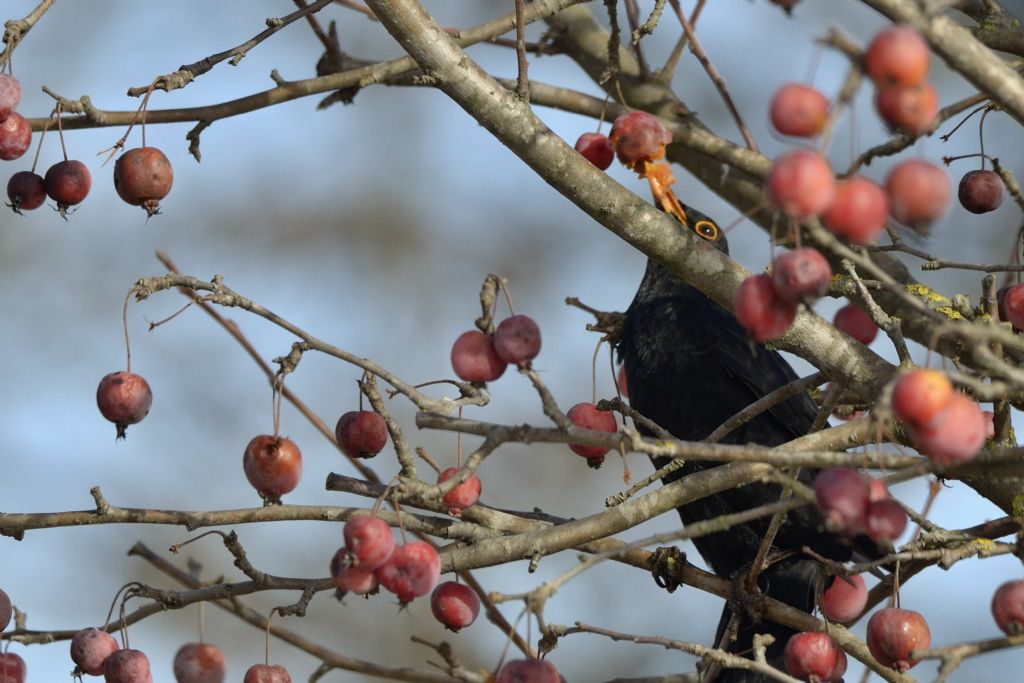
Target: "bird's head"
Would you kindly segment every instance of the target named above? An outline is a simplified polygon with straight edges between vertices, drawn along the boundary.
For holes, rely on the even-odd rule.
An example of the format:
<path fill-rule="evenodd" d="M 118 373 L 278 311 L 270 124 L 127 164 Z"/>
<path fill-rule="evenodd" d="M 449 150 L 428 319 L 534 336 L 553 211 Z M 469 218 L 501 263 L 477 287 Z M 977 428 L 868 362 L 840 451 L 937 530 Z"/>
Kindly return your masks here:
<path fill-rule="evenodd" d="M 691 231 L 703 240 L 711 244 L 724 253 L 729 254 L 729 246 L 724 231 L 717 222 L 701 212 L 689 206 L 680 203 L 679 205 L 682 210 L 681 215 L 676 211 L 669 211 L 683 226 Z"/>

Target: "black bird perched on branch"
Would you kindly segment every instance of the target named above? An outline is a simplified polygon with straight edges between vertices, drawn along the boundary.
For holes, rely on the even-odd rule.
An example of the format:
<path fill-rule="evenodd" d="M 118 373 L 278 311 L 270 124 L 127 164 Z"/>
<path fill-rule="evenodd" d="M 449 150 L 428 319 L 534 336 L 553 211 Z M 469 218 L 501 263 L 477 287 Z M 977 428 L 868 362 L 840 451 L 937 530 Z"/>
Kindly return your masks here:
<path fill-rule="evenodd" d="M 796 379 L 793 369 L 777 352 L 752 343 L 733 315 L 657 262 L 649 258 L 644 278 L 626 314 L 617 347 L 625 365 L 630 403 L 635 409 L 682 440 L 701 441 L 730 417 L 764 395 Z M 822 565 L 800 551 L 805 545 L 834 560 L 847 561 L 853 553 L 846 543 L 827 531 L 818 510 L 804 506 L 789 513 L 774 539 L 773 550 L 784 558 L 761 570 L 757 584 L 764 594 L 810 613 L 814 610 L 817 588 L 824 574 Z M 818 410 L 808 394 L 800 394 L 776 405 L 725 436 L 722 442 L 774 446 L 807 434 Z M 734 580 L 747 575 L 769 527 L 768 517 L 693 540 L 699 553 L 717 575 Z M 755 483 L 689 503 L 677 509 L 684 525 L 780 500 L 780 486 Z M 776 640 L 767 650 L 768 662 L 784 670 L 782 653 L 793 629 L 768 621 L 756 623 L 749 613 L 739 609 L 737 639 L 724 645 L 728 651 L 750 657 L 754 633 L 770 633 Z M 698 211 L 674 202 L 659 201 L 684 227 L 728 254 L 726 238 L 716 223 Z M 742 669 L 726 669 L 713 679 L 714 683 L 761 683 L 765 677 Z M 664 479 L 668 482 L 719 464 L 706 461 L 690 461 Z M 727 603 L 717 630 L 716 642 L 720 642 L 734 612 Z M 807 482 L 813 474 L 805 470 L 800 478 Z M 655 460 L 658 468 L 668 462 Z"/>

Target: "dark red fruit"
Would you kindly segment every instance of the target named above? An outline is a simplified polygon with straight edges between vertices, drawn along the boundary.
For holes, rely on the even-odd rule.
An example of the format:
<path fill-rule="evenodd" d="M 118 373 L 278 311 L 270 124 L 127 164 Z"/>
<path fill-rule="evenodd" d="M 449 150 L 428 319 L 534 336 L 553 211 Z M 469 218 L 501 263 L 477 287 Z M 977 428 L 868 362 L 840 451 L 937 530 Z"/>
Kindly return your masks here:
<path fill-rule="evenodd" d="M 589 132 L 581 135 L 575 143 L 575 149 L 590 162 L 601 170 L 606 170 L 611 164 L 614 158 L 614 153 L 609 140 L 605 135 L 594 132 Z"/>
<path fill-rule="evenodd" d="M 801 219 L 822 214 L 828 209 L 835 197 L 836 183 L 829 163 L 819 153 L 809 150 L 799 149 L 784 154 L 776 160 L 766 180 L 766 188 L 769 198 L 775 206 L 792 218 Z"/>
<path fill-rule="evenodd" d="M 841 623 L 851 622 L 859 617 L 863 612 L 868 600 L 868 593 L 864 579 L 859 574 L 845 578 L 837 576 L 833 578 L 830 586 L 824 591 L 819 606 L 822 613 L 828 620 Z"/>
<path fill-rule="evenodd" d="M 213 645 L 205 643 L 187 643 L 178 650 L 174 658 L 173 667 L 175 677 L 178 683 L 220 683 L 224 680 L 226 672 L 225 657 L 219 648 Z"/>
<path fill-rule="evenodd" d="M 348 411 L 340 417 L 336 425 L 335 434 L 339 445 L 344 453 L 350 457 L 363 458 L 371 458 L 377 455 L 385 446 L 388 434 L 386 423 L 382 416 L 374 411 Z"/>
<path fill-rule="evenodd" d="M 764 274 L 748 276 L 737 288 L 734 301 L 736 318 L 747 331 L 753 340 L 760 343 L 784 335 L 795 319 L 797 307 L 793 304 L 786 302 L 777 295 L 773 286 L 771 276 Z"/>
<path fill-rule="evenodd" d="M 363 514 L 352 516 L 346 523 L 343 532 L 345 546 L 349 554 L 346 564 L 360 569 L 364 571 L 373 571 L 382 565 L 389 559 L 395 548 L 394 540 L 390 526 L 380 518 Z"/>
<path fill-rule="evenodd" d="M 108 633 L 95 628 L 86 628 L 76 633 L 70 643 L 70 654 L 71 658 L 81 670 L 90 675 L 98 676 L 103 674 L 104 663 L 108 656 L 119 649 L 117 641 Z"/>
<path fill-rule="evenodd" d="M 977 403 L 960 393 L 954 391 L 944 411 L 940 412 L 930 424 L 921 427 L 907 426 L 911 439 L 918 451 L 926 455 L 933 461 L 941 465 L 953 465 L 966 462 L 976 457 L 985 442 L 988 431 L 988 424 Z"/>
<path fill-rule="evenodd" d="M 0 74 L 0 120 L 6 119 L 10 114 L 14 112 L 20 102 L 22 91 L 20 82 L 13 76 L 6 74 Z"/>
<path fill-rule="evenodd" d="M 931 83 L 925 81 L 913 86 L 891 86 L 880 88 L 876 94 L 875 104 L 878 114 L 892 130 L 912 136 L 921 135 L 931 130 L 937 122 L 939 109 L 937 92 Z"/>
<path fill-rule="evenodd" d="M 616 385 L 623 398 L 628 398 L 629 394 L 628 389 L 627 377 L 624 363 L 619 369 L 616 378 Z"/>
<path fill-rule="evenodd" d="M 902 507 L 894 501 L 890 500 L 870 502 L 867 512 L 866 532 L 870 539 L 879 543 L 892 543 L 905 531 L 908 521 L 908 516 Z"/>
<path fill-rule="evenodd" d="M 496 327 L 494 339 L 495 352 L 505 362 L 523 367 L 539 354 L 541 347 L 541 336 L 539 328 L 531 317 L 519 314 L 505 319 Z"/>
<path fill-rule="evenodd" d="M 11 602 L 8 595 L 2 590 L 0 590 L 0 632 L 6 629 L 11 620 L 13 611 Z"/>
<path fill-rule="evenodd" d="M 250 667 L 244 676 L 243 683 L 291 683 L 291 678 L 286 668 L 280 665 L 257 664 Z"/>
<path fill-rule="evenodd" d="M 287 438 L 270 435 L 259 435 L 251 440 L 245 450 L 243 457 L 243 465 L 246 476 L 250 483 L 268 504 L 280 502 L 280 496 L 293 490 L 298 485 L 302 471 L 302 459 L 300 450 L 294 442 Z"/>
<path fill-rule="evenodd" d="M 349 555 L 347 548 L 340 548 L 332 558 L 330 565 L 330 573 L 336 585 L 341 591 L 364 595 L 374 592 L 378 585 L 378 580 L 373 570 L 366 570 L 346 565 Z"/>
<path fill-rule="evenodd" d="M 170 192 L 173 182 L 173 170 L 169 161 L 160 149 L 153 147 L 143 147 L 128 150 L 116 160 L 113 174 L 115 189 L 118 195 L 128 204 L 143 207 L 149 216 L 159 213 L 159 202 Z"/>
<path fill-rule="evenodd" d="M 792 305 L 803 301 L 812 302 L 827 293 L 832 274 L 831 268 L 827 260 L 818 250 L 808 247 L 804 247 L 785 252 L 773 260 L 771 277 L 775 293 L 782 299 Z"/>
<path fill-rule="evenodd" d="M 482 488 L 480 480 L 476 474 L 471 474 L 467 479 L 443 496 L 442 502 L 448 509 L 449 515 L 460 516 L 465 509 L 475 505 L 479 498 Z M 459 468 L 452 467 L 446 469 L 440 473 L 437 484 L 439 484 L 451 478 L 458 472 Z"/>
<path fill-rule="evenodd" d="M 901 376 L 893 387 L 892 406 L 894 415 L 903 422 L 915 427 L 928 427 L 934 425 L 939 415 L 947 408 L 954 393 L 952 384 L 947 376 L 939 371 L 928 369 L 915 369 Z"/>
<path fill-rule="evenodd" d="M 994 210 L 999 207 L 1003 199 L 1003 182 L 998 174 L 989 170 L 974 170 L 965 174 L 961 180 L 958 190 L 958 197 L 962 206 L 969 211 L 976 214 L 983 214 Z"/>
<path fill-rule="evenodd" d="M 44 180 L 47 193 L 57 204 L 61 215 L 65 216 L 68 208 L 82 202 L 88 194 L 91 187 L 91 177 L 87 168 L 82 162 L 75 160 L 69 160 L 56 163 L 47 170 Z"/>
<path fill-rule="evenodd" d="M 514 660 L 506 662 L 495 678 L 495 683 L 561 683 L 561 679 L 556 667 L 547 660 L 527 659 L 525 660 Z"/>
<path fill-rule="evenodd" d="M 454 581 L 448 581 L 440 584 L 435 588 L 431 596 L 431 610 L 436 619 L 448 629 L 456 632 L 462 628 L 469 626 L 476 620 L 480 607 L 480 600 L 474 591 L 465 585 Z"/>
<path fill-rule="evenodd" d="M 817 683 L 830 683 L 841 681 L 847 665 L 845 654 L 832 638 L 824 632 L 803 632 L 792 635 L 785 648 L 784 659 L 787 672 L 794 677 L 807 681 L 813 681 Z"/>
<path fill-rule="evenodd" d="M 915 611 L 896 608 L 885 608 L 872 615 L 867 628 L 867 644 L 872 656 L 882 664 L 903 673 L 918 663 L 918 660 L 909 660 L 910 653 L 914 650 L 925 649 L 930 646 L 930 631 L 926 622 L 921 614 Z"/>
<path fill-rule="evenodd" d="M 407 604 L 417 597 L 428 594 L 436 584 L 440 575 L 440 559 L 435 549 L 427 543 L 420 540 L 396 547 L 388 561 L 376 570 L 377 577 L 383 587 L 396 595 L 402 604 Z"/>
<path fill-rule="evenodd" d="M 593 403 L 581 402 L 571 407 L 566 416 L 577 426 L 582 428 L 600 432 L 613 433 L 617 432 L 617 426 L 613 412 L 600 411 Z M 569 444 L 569 448 L 576 454 L 588 459 L 597 461 L 598 464 L 603 461 L 605 455 L 610 449 L 606 447 L 596 446 L 589 446 L 578 444 Z"/>
<path fill-rule="evenodd" d="M 146 380 L 137 374 L 121 371 L 104 376 L 98 386 L 96 395 L 97 405 L 104 418 L 116 425 L 117 439 L 124 439 L 128 425 L 139 423 L 149 412 L 152 402 L 152 392 Z"/>
<path fill-rule="evenodd" d="M 927 234 L 931 224 L 943 216 L 947 211 L 951 190 L 951 184 L 944 170 L 930 163 L 912 159 L 900 163 L 891 170 L 887 178 L 885 186 L 893 218 L 899 222 L 922 234 Z"/>
<path fill-rule="evenodd" d="M 1019 331 L 1024 330 L 1024 284 L 1015 284 L 1000 290 L 997 296 L 999 303 L 999 312 L 1002 319 L 1011 323 L 1013 327 Z"/>
<path fill-rule="evenodd" d="M 45 183 L 42 177 L 30 171 L 21 171 L 16 173 L 8 180 L 7 193 L 11 202 L 10 207 L 18 214 L 23 210 L 34 210 L 43 204 L 46 198 L 46 192 Z"/>
<path fill-rule="evenodd" d="M 1012 580 L 1003 584 L 998 588 L 993 597 L 991 607 L 994 619 L 1001 630 L 1008 635 L 1018 635 L 1024 632 L 1024 580 Z"/>
<path fill-rule="evenodd" d="M 800 0 L 769 0 L 774 4 L 783 8 L 789 13 L 795 5 L 799 3 Z"/>
<path fill-rule="evenodd" d="M 929 69 L 930 55 L 928 45 L 916 30 L 906 25 L 894 25 L 879 32 L 871 42 L 864 56 L 864 62 L 867 73 L 879 87 L 896 85 L 903 86 L 911 86 L 919 84 L 926 78 Z"/>
<path fill-rule="evenodd" d="M 3 683 L 24 683 L 26 678 L 27 669 L 24 661 L 19 655 L 12 653 L 0 653 L 0 680 Z"/>
<path fill-rule="evenodd" d="M 106 683 L 152 683 L 152 678 L 150 664 L 145 654 L 138 650 L 130 649 L 120 649 L 110 654 L 104 662 L 104 676 Z"/>
<path fill-rule="evenodd" d="M 814 488 L 817 502 L 829 524 L 846 534 L 859 534 L 865 529 L 867 511 L 870 500 L 870 478 L 853 468 L 833 467 L 821 471 L 815 479 Z"/>
<path fill-rule="evenodd" d="M 7 161 L 19 158 L 27 151 L 31 144 L 32 132 L 28 121 L 19 114 L 13 112 L 0 122 L 0 159 Z"/>
<path fill-rule="evenodd" d="M 829 101 L 821 92 L 808 86 L 791 83 L 783 86 L 776 91 L 770 103 L 770 118 L 773 126 L 780 134 L 803 137 L 813 137 L 820 133 L 828 118 Z"/>
<path fill-rule="evenodd" d="M 837 184 L 835 199 L 832 204 L 822 216 L 822 220 L 826 227 L 835 234 L 857 244 L 866 244 L 872 242 L 881 232 L 889 215 L 889 205 L 884 191 L 876 184 L 870 180 L 859 176 L 855 176 Z"/>
<path fill-rule="evenodd" d="M 672 141 L 672 135 L 657 117 L 642 111 L 634 111 L 615 118 L 609 138 L 612 147 L 624 165 L 639 170 L 644 162 L 654 161 L 663 157 L 665 152 L 665 146 Z"/>
<path fill-rule="evenodd" d="M 464 381 L 473 382 L 486 382 L 498 379 L 506 371 L 507 363 L 499 357 L 494 347 L 494 338 L 477 330 L 471 330 L 461 334 L 454 344 L 451 353 L 451 363 L 456 375 Z"/>
<path fill-rule="evenodd" d="M 878 329 L 868 313 L 858 306 L 851 303 L 839 309 L 834 318 L 834 327 L 865 345 L 870 344 L 876 337 Z"/>

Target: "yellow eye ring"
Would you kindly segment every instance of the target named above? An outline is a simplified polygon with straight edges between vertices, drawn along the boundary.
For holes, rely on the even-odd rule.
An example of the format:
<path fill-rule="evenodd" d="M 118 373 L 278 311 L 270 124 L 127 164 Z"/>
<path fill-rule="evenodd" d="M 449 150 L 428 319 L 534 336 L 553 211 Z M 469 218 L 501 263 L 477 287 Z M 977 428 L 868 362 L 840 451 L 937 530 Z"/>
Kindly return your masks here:
<path fill-rule="evenodd" d="M 709 220 L 700 220 L 694 225 L 693 230 L 702 238 L 712 241 L 718 240 L 719 236 L 719 227 Z"/>

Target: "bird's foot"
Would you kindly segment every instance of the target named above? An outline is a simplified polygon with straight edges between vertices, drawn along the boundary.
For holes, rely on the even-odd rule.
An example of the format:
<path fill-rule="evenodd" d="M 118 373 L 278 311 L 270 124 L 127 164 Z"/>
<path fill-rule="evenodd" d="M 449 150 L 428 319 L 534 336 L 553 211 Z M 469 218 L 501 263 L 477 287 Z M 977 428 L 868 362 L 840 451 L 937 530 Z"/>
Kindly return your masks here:
<path fill-rule="evenodd" d="M 728 602 L 732 611 L 742 616 L 747 616 L 755 623 L 760 623 L 764 616 L 764 604 L 765 596 L 757 586 L 748 583 L 749 575 L 749 570 L 742 570 L 735 573 L 732 577 L 730 594 Z"/>
<path fill-rule="evenodd" d="M 665 589 L 670 593 L 674 592 L 683 582 L 682 577 L 682 571 L 687 562 L 685 553 L 674 546 L 656 548 L 652 556 L 651 567 L 652 575 L 657 585 Z"/>

